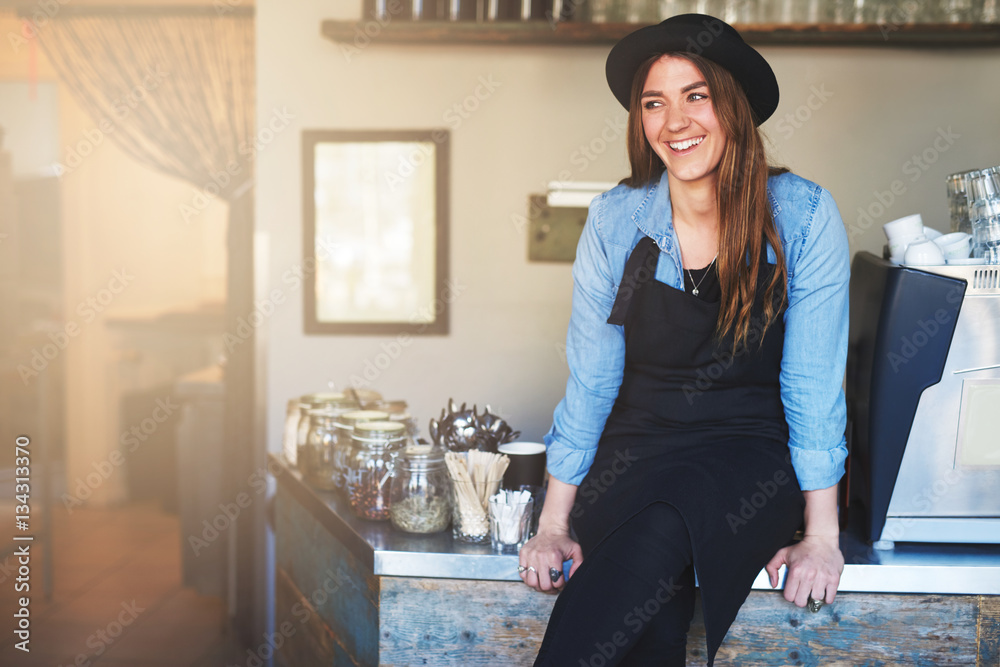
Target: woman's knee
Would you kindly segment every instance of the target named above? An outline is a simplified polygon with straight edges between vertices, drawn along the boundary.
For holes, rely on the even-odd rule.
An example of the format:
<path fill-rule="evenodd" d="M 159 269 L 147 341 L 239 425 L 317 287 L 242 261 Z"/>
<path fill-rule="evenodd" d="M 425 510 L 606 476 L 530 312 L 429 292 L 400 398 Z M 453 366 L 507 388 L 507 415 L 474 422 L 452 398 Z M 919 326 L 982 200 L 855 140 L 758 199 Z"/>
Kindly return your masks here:
<path fill-rule="evenodd" d="M 669 581 L 671 576 L 677 578 L 693 561 L 691 542 L 682 517 L 676 509 L 665 503 L 656 503 L 647 507 L 627 522 L 614 538 L 614 545 L 608 545 L 604 555 L 624 571 L 629 571 L 649 584 L 660 584 L 662 579 Z"/>
<path fill-rule="evenodd" d="M 690 560 L 691 548 L 691 540 L 683 516 L 674 506 L 664 502 L 650 504 L 629 521 L 630 529 L 633 535 L 639 538 L 640 543 L 649 544 L 660 550 L 668 550 L 675 553 L 684 560 Z"/>
<path fill-rule="evenodd" d="M 677 508 L 668 502 L 653 502 L 641 511 L 635 517 L 648 528 L 658 532 L 672 534 L 678 532 L 688 533 L 683 516 Z"/>

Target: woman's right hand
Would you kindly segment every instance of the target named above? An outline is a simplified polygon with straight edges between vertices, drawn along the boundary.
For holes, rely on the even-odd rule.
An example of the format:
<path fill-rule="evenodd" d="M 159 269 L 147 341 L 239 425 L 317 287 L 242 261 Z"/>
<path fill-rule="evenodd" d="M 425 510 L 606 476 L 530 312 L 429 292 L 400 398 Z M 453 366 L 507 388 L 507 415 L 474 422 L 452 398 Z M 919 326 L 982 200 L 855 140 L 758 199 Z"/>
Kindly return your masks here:
<path fill-rule="evenodd" d="M 551 567 L 563 573 L 563 562 L 567 560 L 574 561 L 568 576 L 572 576 L 583 561 L 582 551 L 579 544 L 573 540 L 566 529 L 540 527 L 538 533 L 523 546 L 519 553 L 519 565 L 524 568 L 529 568 L 520 573 L 521 578 L 529 586 L 541 592 L 555 592 L 565 584 L 565 577 L 559 576 L 554 583 L 549 573 Z"/>

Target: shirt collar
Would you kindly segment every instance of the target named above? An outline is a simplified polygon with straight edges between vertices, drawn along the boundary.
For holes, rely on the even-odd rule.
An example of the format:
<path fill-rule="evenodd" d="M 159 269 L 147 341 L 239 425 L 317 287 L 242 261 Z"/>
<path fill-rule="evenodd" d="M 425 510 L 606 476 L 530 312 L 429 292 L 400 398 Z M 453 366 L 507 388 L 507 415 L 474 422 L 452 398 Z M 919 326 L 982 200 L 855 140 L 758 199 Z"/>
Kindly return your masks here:
<path fill-rule="evenodd" d="M 659 248 L 665 252 L 670 252 L 676 243 L 676 237 L 672 221 L 672 210 L 669 194 L 668 174 L 664 169 L 658 182 L 654 182 L 649 185 L 644 198 L 632 215 L 632 220 L 643 234 L 652 238 Z M 768 183 L 767 192 L 772 211 L 772 215 L 776 218 L 781 208 Z"/>
<path fill-rule="evenodd" d="M 664 169 L 658 182 L 654 182 L 649 185 L 644 198 L 632 215 L 632 220 L 641 232 L 652 239 L 662 251 L 669 252 L 677 242 L 672 221 L 672 209 L 669 195 L 668 174 Z"/>

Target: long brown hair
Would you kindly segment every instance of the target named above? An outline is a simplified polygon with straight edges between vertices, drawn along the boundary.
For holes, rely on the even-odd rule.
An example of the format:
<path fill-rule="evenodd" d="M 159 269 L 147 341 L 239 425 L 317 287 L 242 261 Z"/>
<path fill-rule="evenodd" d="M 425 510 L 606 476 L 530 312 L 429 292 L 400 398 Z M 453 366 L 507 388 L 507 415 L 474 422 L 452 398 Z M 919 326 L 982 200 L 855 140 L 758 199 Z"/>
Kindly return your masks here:
<path fill-rule="evenodd" d="M 747 343 L 751 325 L 751 309 L 755 300 L 758 274 L 761 270 L 762 243 L 766 240 L 776 253 L 776 264 L 764 296 L 764 321 L 752 325 L 761 328 L 749 338 L 762 339 L 786 297 L 787 271 L 780 240 L 768 201 L 767 180 L 769 175 L 787 172 L 785 168 L 769 167 L 763 142 L 745 93 L 729 71 L 709 60 L 694 54 L 680 52 L 654 55 L 640 66 L 633 80 L 627 131 L 628 153 L 632 174 L 620 183 L 633 187 L 645 187 L 662 176 L 665 166 L 647 142 L 643 128 L 641 98 L 649 70 L 663 54 L 689 60 L 701 71 L 708 86 L 713 107 L 727 140 L 718 168 L 717 197 L 720 225 L 719 252 L 717 261 L 722 300 L 716 331 L 719 340 L 733 331 L 735 351 Z"/>

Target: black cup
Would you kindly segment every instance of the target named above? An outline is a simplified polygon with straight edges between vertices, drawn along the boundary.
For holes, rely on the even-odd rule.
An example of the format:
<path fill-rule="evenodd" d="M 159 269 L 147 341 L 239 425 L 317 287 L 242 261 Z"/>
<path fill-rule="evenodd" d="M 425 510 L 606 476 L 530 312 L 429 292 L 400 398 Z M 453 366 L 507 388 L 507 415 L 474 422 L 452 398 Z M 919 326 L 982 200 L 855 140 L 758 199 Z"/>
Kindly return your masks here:
<path fill-rule="evenodd" d="M 513 442 L 499 445 L 498 452 L 507 455 L 510 461 L 509 465 L 503 477 L 502 487 L 506 489 L 517 490 L 523 485 L 541 487 L 544 481 L 546 461 L 545 445 L 540 443 L 524 442 Z"/>

